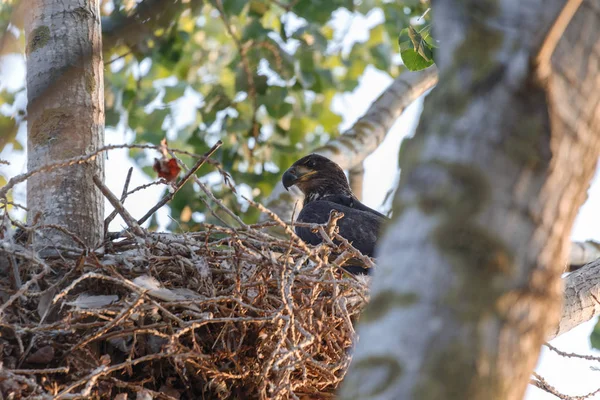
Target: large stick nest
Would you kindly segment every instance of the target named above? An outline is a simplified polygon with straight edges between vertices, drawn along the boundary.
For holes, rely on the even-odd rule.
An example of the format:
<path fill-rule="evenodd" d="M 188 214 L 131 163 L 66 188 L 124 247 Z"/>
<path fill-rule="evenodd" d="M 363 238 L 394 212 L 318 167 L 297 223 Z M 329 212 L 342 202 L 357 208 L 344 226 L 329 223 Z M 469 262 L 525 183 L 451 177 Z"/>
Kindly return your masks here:
<path fill-rule="evenodd" d="M 143 230 L 130 229 L 106 242 L 102 251 L 65 249 L 59 257 L 41 259 L 12 229 L 5 229 L 0 247 L 0 293 L 2 300 L 0 307 L 0 391 L 4 398 L 18 399 L 127 398 L 128 394 L 145 399 L 328 398 L 343 378 L 351 357 L 350 352 L 355 336 L 353 322 L 366 301 L 365 283 L 342 271 L 340 267 L 350 256 L 361 257 L 347 242 L 328 240 L 336 237 L 334 216 L 328 226 L 313 227 L 326 236 L 326 244 L 309 248 L 281 221 L 235 227 L 205 226 L 203 231 L 183 234 L 150 233 Z M 39 227 L 22 227 L 22 238 L 29 236 Z M 14 273 L 26 278 L 16 289 Z M 286 234 L 273 234 L 273 225 L 279 225 Z"/>

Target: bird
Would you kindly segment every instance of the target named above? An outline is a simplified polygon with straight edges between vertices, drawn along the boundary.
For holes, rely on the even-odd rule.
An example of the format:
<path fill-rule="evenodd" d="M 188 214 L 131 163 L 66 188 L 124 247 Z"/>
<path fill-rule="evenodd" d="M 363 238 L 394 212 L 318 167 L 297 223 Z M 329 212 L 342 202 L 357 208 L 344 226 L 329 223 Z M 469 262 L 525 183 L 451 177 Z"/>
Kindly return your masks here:
<path fill-rule="evenodd" d="M 303 206 L 296 220 L 297 222 L 323 224 L 328 222 L 331 210 L 341 211 L 344 215 L 337 223 L 339 234 L 347 240 L 364 255 L 374 257 L 376 244 L 382 232 L 382 228 L 390 220 L 387 216 L 361 203 L 353 193 L 343 170 L 339 165 L 326 157 L 312 153 L 298 160 L 282 174 L 282 184 L 286 190 L 295 185 L 304 195 Z M 305 242 L 312 245 L 322 243 L 322 237 L 307 227 L 295 226 L 295 233 Z M 349 265 L 344 267 L 349 272 L 355 274 L 364 274 L 369 272 L 367 268 L 355 265 Z"/>

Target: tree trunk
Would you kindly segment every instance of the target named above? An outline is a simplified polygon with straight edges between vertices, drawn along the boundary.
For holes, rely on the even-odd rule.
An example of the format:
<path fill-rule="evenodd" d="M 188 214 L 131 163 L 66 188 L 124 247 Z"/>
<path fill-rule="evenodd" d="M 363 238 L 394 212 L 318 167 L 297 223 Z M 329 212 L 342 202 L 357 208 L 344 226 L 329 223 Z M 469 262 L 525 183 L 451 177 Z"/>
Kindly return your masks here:
<path fill-rule="evenodd" d="M 27 47 L 28 137 L 28 170 L 93 151 L 104 144 L 104 110 L 102 44 L 100 23 L 99 0 L 29 0 L 29 10 L 25 24 Z M 28 223 L 52 224 L 61 226 L 80 238 L 88 247 L 98 244 L 102 237 L 103 197 L 92 181 L 93 174 L 103 177 L 103 159 L 99 156 L 91 162 L 34 175 L 27 182 Z M 68 234 L 52 228 L 37 229 L 35 243 L 37 248 L 59 245 L 73 245 L 74 241 Z"/>
<path fill-rule="evenodd" d="M 402 179 L 394 203 L 394 219 L 382 242 L 369 305 L 361 320 L 356 354 L 341 390 L 341 398 L 387 399 L 522 399 L 541 345 L 558 320 L 561 294 L 561 276 L 568 253 L 568 236 L 577 211 L 584 200 L 599 152 L 598 111 L 598 89 L 596 81 L 589 90 L 574 89 L 564 100 L 584 111 L 582 121 L 563 112 L 556 96 L 567 91 L 552 71 L 549 80 L 540 83 L 538 72 L 531 64 L 565 2 L 561 1 L 434 1 L 434 36 L 442 40 L 436 57 L 441 81 L 426 101 L 417 133 L 401 154 Z M 589 75 L 598 81 L 593 57 L 581 51 L 572 78 L 579 82 Z M 580 9 L 576 17 L 584 19 L 590 10 Z M 579 122 L 576 132 L 571 122 Z M 571 59 L 576 48 L 570 47 Z"/>

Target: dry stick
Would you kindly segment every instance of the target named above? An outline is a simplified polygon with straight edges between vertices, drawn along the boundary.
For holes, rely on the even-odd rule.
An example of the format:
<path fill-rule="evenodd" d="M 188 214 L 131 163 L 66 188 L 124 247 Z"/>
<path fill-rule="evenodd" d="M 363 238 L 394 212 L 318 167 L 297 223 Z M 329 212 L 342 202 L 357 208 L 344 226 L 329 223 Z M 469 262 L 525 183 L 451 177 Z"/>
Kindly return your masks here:
<path fill-rule="evenodd" d="M 135 188 L 128 192 L 127 191 L 127 196 L 128 196 L 138 191 L 143 190 L 149 187 L 157 185 L 164 185 L 166 182 L 167 181 L 162 178 L 159 179 L 159 180 L 151 182 L 147 184 L 141 185 Z"/>
<path fill-rule="evenodd" d="M 351 243 L 346 239 L 339 234 L 338 233 L 334 233 L 335 238 L 340 241 L 342 245 L 346 246 L 354 252 L 354 256 L 362 261 L 366 264 L 368 268 L 375 268 L 375 264 L 373 262 L 368 256 L 363 255 L 360 251 L 353 247 Z"/>
<path fill-rule="evenodd" d="M 216 198 L 213 193 L 209 190 L 207 186 L 201 182 L 198 178 L 194 177 L 195 181 L 199 186 L 202 191 L 215 203 L 223 210 L 229 215 L 243 228 L 247 228 L 247 224 L 236 214 L 227 207 L 221 200 Z M 226 222 L 221 219 L 216 213 L 213 213 L 216 217 L 229 226 Z"/>
<path fill-rule="evenodd" d="M 337 221 L 344 217 L 344 213 L 336 210 L 331 210 L 330 213 L 328 221 L 326 226 L 327 228 L 326 232 L 329 237 L 333 237 L 335 230 L 337 226 Z"/>
<path fill-rule="evenodd" d="M 283 227 L 286 233 L 291 236 L 293 240 L 297 243 L 299 247 L 309 254 L 313 253 L 309 247 L 305 243 L 289 226 L 289 225 L 282 220 L 272 211 L 268 209 L 261 204 L 242 196 L 242 197 L 252 205 L 257 208 L 262 212 L 266 213 L 270 217 L 282 227 Z"/>
<path fill-rule="evenodd" d="M 89 249 L 85 243 L 74 233 L 70 231 L 66 228 L 62 226 L 54 224 L 42 224 L 35 226 L 29 227 L 22 225 L 20 226 L 22 229 L 30 231 L 30 230 L 39 229 L 54 229 L 70 237 L 75 242 L 81 246 L 81 249 L 85 251 L 86 253 L 89 252 Z"/>
<path fill-rule="evenodd" d="M 110 190 L 104 185 L 99 177 L 95 175 L 93 178 L 94 182 L 115 209 L 124 220 L 133 232 L 138 236 L 145 236 L 144 230 L 139 226 L 137 222 L 129 213 L 122 204 Z"/>
<path fill-rule="evenodd" d="M 554 352 L 561 356 L 569 358 L 578 358 L 587 360 L 592 361 L 600 361 L 600 357 L 598 357 L 590 355 L 583 355 L 574 353 L 570 353 L 566 352 L 560 350 L 548 343 L 543 344 L 549 349 Z"/>
<path fill-rule="evenodd" d="M 138 219 L 138 224 L 142 224 L 149 218 L 160 208 L 173 198 L 173 197 L 196 171 L 200 168 L 215 151 L 221 146 L 223 142 L 219 140 L 203 157 L 196 162 L 196 163 L 188 172 L 177 184 L 173 192 L 168 194 L 164 197 L 153 207 L 139 220 Z"/>
<path fill-rule="evenodd" d="M 600 392 L 600 388 L 594 391 L 582 396 L 572 396 L 561 393 L 554 387 L 548 383 L 545 379 L 535 372 L 533 372 L 533 376 L 537 379 L 533 380 L 530 380 L 530 384 L 555 396 L 563 400 L 584 400 L 590 398 L 596 394 Z"/>
<path fill-rule="evenodd" d="M 71 353 L 85 345 L 97 339 L 109 330 L 119 324 L 123 320 L 128 317 L 134 312 L 136 308 L 144 302 L 144 298 L 143 294 L 139 294 L 137 299 L 128 307 L 125 309 L 111 321 L 105 325 L 99 330 L 93 334 L 83 339 L 69 350 L 68 353 Z"/>
<path fill-rule="evenodd" d="M 200 181 L 200 179 L 195 176 L 192 176 L 193 180 L 207 196 L 229 215 L 235 220 L 243 227 L 245 228 L 248 226 L 241 220 L 242 219 L 238 216 L 226 206 L 225 206 L 221 200 L 217 199 L 206 185 Z M 234 228 L 226 221 L 214 211 L 207 200 L 200 196 L 200 199 L 207 208 L 215 218 L 222 222 L 225 226 L 233 230 Z M 181 160 L 177 159 L 179 165 L 183 168 L 187 168 Z M 230 184 L 226 184 L 231 188 L 234 189 Z"/>
<path fill-rule="evenodd" d="M 35 369 L 7 369 L 7 371 L 16 374 L 28 375 L 41 374 L 69 374 L 69 367 L 56 367 L 58 368 Z"/>
<path fill-rule="evenodd" d="M 157 353 L 144 356 L 128 361 L 108 367 L 104 366 L 98 367 L 87 376 L 75 382 L 61 392 L 53 398 L 55 400 L 67 398 L 70 391 L 90 381 L 96 382 L 101 377 L 125 368 L 131 367 L 143 362 L 156 360 L 173 356 L 184 358 L 193 357 L 198 358 L 204 355 L 194 352 L 176 354 L 172 352 L 166 352 L 164 353 Z"/>
<path fill-rule="evenodd" d="M 22 258 L 28 259 L 28 260 L 38 264 L 43 267 L 42 271 L 35 275 L 10 297 L 5 303 L 0 306 L 0 315 L 2 315 L 7 307 L 12 304 L 15 300 L 24 294 L 28 290 L 30 286 L 37 282 L 44 277 L 47 273 L 51 271 L 50 267 L 42 260 L 41 260 L 34 255 L 29 255 L 24 252 L 20 253 L 15 251 L 10 252 L 4 247 L 0 246 L 0 250 L 9 254 L 13 254 Z M 15 247 L 18 245 L 12 245 Z"/>
<path fill-rule="evenodd" d="M 132 175 L 133 167 L 131 167 L 128 171 L 124 185 L 121 197 L 120 199 L 121 203 L 125 203 L 124 202 L 129 193 L 128 192 L 130 181 Z M 108 232 L 108 227 L 110 223 L 115 217 L 118 213 L 116 209 L 111 212 L 111 214 L 105 219 L 104 223 L 104 227 L 105 237 Z"/>
<path fill-rule="evenodd" d="M 155 149 L 159 146 L 151 145 L 109 145 L 96 150 L 96 151 L 84 155 L 71 158 L 60 162 L 44 165 L 23 174 L 18 175 L 10 179 L 4 187 L 0 188 L 0 198 L 5 197 L 9 190 L 13 188 L 17 184 L 25 181 L 30 177 L 38 173 L 51 171 L 55 169 L 72 165 L 86 162 L 95 158 L 101 152 L 122 148 L 134 148 Z"/>
<path fill-rule="evenodd" d="M 170 400 L 177 400 L 179 399 L 164 393 L 151 390 L 147 388 L 142 385 L 130 382 L 122 381 L 111 376 L 110 381 L 112 382 L 119 388 L 132 390 L 134 393 L 138 393 L 144 391 L 150 394 L 153 398 L 157 399 Z"/>
<path fill-rule="evenodd" d="M 98 149 L 93 152 L 54 163 L 41 166 L 26 173 L 18 175 L 10 179 L 4 187 L 0 188 L 0 198 L 5 198 L 7 193 L 17 184 L 25 181 L 33 175 L 43 172 L 48 172 L 58 168 L 84 163 L 97 157 L 100 153 L 116 149 L 128 148 L 160 150 L 160 146 L 147 144 L 142 145 L 138 144 L 122 144 L 118 145 L 108 145 Z M 189 155 L 195 158 L 198 156 L 187 151 L 176 149 L 171 149 L 169 150 L 177 153 Z"/>

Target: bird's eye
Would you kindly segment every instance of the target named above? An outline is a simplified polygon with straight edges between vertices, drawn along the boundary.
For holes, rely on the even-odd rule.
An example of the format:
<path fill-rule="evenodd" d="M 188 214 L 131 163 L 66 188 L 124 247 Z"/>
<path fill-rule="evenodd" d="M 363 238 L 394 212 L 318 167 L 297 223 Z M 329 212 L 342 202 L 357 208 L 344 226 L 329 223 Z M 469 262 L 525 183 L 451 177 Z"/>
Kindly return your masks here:
<path fill-rule="evenodd" d="M 314 168 L 315 166 L 315 162 L 313 160 L 309 160 L 306 164 L 307 167 L 310 168 Z"/>

